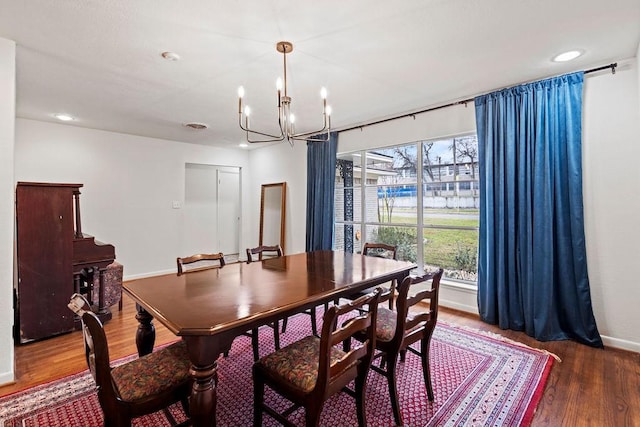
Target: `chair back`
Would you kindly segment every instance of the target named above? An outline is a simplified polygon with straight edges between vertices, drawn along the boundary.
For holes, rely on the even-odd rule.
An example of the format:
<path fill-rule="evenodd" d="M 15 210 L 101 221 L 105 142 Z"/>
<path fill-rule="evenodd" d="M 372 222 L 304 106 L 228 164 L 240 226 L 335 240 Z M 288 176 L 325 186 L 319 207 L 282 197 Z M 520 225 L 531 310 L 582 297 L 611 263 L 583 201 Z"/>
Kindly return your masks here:
<path fill-rule="evenodd" d="M 374 256 L 391 259 L 397 259 L 397 246 L 388 245 L 383 243 L 370 243 L 368 242 L 363 245 L 362 254 L 368 256 Z"/>
<path fill-rule="evenodd" d="M 362 254 L 366 256 L 372 256 L 390 259 L 397 260 L 397 246 L 388 245 L 383 243 L 370 243 L 368 242 L 363 245 Z M 382 294 L 380 302 L 388 302 L 389 309 L 393 309 L 393 306 L 396 289 L 397 279 L 392 279 L 388 290 Z"/>
<path fill-rule="evenodd" d="M 115 399 L 116 397 L 111 380 L 110 371 L 111 371 L 107 339 L 101 322 L 95 313 L 92 312 L 89 304 L 85 297 L 79 294 L 73 294 L 68 307 L 81 318 L 86 362 L 98 389 L 100 399 Z"/>
<path fill-rule="evenodd" d="M 262 245 L 254 248 L 246 248 L 247 258 L 247 264 L 258 260 L 262 260 L 264 255 L 270 257 L 281 257 L 283 254 L 282 248 L 278 245 L 270 246 L 266 246 Z"/>
<path fill-rule="evenodd" d="M 315 393 L 326 395 L 329 389 L 331 394 L 341 389 L 355 377 L 354 372 L 364 375 L 369 368 L 374 353 L 376 336 L 375 329 L 378 304 L 382 290 L 378 288 L 373 292 L 339 306 L 332 306 L 325 312 L 320 342 L 318 374 Z M 363 331 L 366 337 L 358 346 L 347 351 L 343 357 L 336 361 L 331 361 L 331 348 L 345 342 Z M 356 315 L 337 327 L 339 316 L 352 313 Z M 369 311 L 363 310 L 364 305 L 370 307 Z"/>
<path fill-rule="evenodd" d="M 439 286 L 444 271 L 441 267 L 437 272 L 423 275 L 423 276 L 406 277 L 398 287 L 398 295 L 396 303 L 397 318 L 395 339 L 404 341 L 403 347 L 420 339 L 425 333 L 429 334 L 433 332 L 437 321 L 438 308 Z M 423 282 L 431 280 L 431 288 L 426 290 L 419 291 L 412 295 L 409 295 L 409 291 L 412 285 Z M 428 298 L 429 300 L 429 308 L 427 311 L 413 312 L 409 313 L 409 308 Z"/>
<path fill-rule="evenodd" d="M 225 264 L 224 256 L 222 252 L 218 253 L 210 254 L 198 254 L 187 257 L 177 258 L 177 264 L 178 276 L 188 272 L 214 268 L 222 268 Z"/>

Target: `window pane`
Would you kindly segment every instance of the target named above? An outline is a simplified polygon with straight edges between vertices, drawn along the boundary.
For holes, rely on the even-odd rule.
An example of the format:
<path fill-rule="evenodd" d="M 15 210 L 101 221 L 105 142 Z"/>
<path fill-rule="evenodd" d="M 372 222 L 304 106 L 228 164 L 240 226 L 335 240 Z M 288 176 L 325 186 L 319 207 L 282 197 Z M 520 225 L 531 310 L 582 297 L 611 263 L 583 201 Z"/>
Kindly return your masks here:
<path fill-rule="evenodd" d="M 361 221 L 361 204 L 362 206 L 361 197 L 361 187 L 344 187 L 342 188 L 336 188 L 334 194 L 334 199 L 335 221 Z"/>
<path fill-rule="evenodd" d="M 334 249 L 352 253 L 357 253 L 361 252 L 362 241 L 361 226 L 358 224 L 353 224 L 335 223 Z"/>
<path fill-rule="evenodd" d="M 372 150 L 367 152 L 366 156 L 367 160 L 366 178 L 367 190 L 367 220 L 372 222 L 389 223 L 404 223 L 417 224 L 416 208 L 417 180 L 416 169 L 417 144 L 411 144 L 391 148 Z M 369 197 L 375 195 L 377 199 L 377 204 L 370 203 Z"/>
<path fill-rule="evenodd" d="M 477 279 L 477 264 L 478 230 L 458 230 L 425 228 L 423 232 L 424 238 L 424 244 L 425 270 L 432 270 L 438 267 L 445 269 L 444 276 L 450 279 L 466 280 L 475 282 Z"/>
<path fill-rule="evenodd" d="M 417 224 L 417 185 L 395 185 L 391 186 L 377 186 L 377 214 L 371 221 L 383 223 L 397 223 Z"/>
<path fill-rule="evenodd" d="M 390 148 L 374 150 L 366 152 L 367 161 L 366 176 L 366 185 L 386 185 L 413 184 L 417 183 L 416 166 L 417 144 L 412 144 Z"/>
<path fill-rule="evenodd" d="M 477 163 L 478 157 L 477 135 L 472 135 L 443 140 L 423 142 L 423 212 L 425 225 L 462 226 L 472 226 L 477 227 L 477 221 L 473 221 L 471 216 L 478 215 L 479 200 Z M 455 215 L 447 217 L 447 214 L 464 214 L 460 217 Z M 456 219 L 462 220 L 457 224 Z"/>
<path fill-rule="evenodd" d="M 361 186 L 361 178 L 362 174 L 361 165 L 361 155 L 358 153 L 350 153 L 346 154 L 342 154 L 338 155 L 336 163 L 336 183 L 335 185 L 336 189 L 346 187 Z"/>

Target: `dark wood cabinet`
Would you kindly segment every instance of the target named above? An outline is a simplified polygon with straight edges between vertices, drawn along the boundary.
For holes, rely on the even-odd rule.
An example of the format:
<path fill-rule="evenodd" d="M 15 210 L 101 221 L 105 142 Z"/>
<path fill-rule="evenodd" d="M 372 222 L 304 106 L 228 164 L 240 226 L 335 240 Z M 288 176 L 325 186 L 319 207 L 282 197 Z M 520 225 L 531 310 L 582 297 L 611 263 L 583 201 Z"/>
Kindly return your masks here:
<path fill-rule="evenodd" d="M 74 330 L 74 315 L 66 306 L 74 289 L 73 264 L 74 212 L 74 191 L 78 191 L 82 184 L 61 184 L 27 183 L 20 182 L 17 186 L 16 194 L 18 276 L 16 295 L 16 341 L 24 343 L 68 332 Z"/>

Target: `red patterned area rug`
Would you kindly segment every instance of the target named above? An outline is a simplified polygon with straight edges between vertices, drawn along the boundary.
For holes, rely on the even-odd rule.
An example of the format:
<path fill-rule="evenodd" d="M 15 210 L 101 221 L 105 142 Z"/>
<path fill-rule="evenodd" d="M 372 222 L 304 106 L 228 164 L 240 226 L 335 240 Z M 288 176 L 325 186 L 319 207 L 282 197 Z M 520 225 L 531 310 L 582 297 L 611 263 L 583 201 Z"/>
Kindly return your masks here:
<path fill-rule="evenodd" d="M 398 376 L 398 388 L 401 408 L 406 426 L 526 426 L 530 424 L 553 362 L 551 355 L 496 336 L 439 323 L 432 339 L 431 360 L 432 376 L 435 399 L 432 403 L 428 401 L 422 377 L 422 371 L 419 357 L 409 352 L 404 363 L 399 363 Z M 0 398 L 0 427 L 74 426 L 81 427 L 103 426 L 103 418 L 90 374 L 87 371 Z M 234 342 L 229 357 L 219 359 L 218 425 L 232 427 L 252 425 L 251 343 L 249 337 L 238 337 Z M 394 421 L 385 377 L 371 371 L 367 384 L 367 420 L 369 426 L 394 426 Z M 321 426 L 357 426 L 354 399 L 342 393 L 327 401 L 322 414 Z M 290 319 L 286 334 L 280 335 L 284 345 L 304 336 L 309 329 L 309 316 L 299 315 Z M 134 426 L 170 426 L 163 412 L 134 420 Z M 269 328 L 260 328 L 261 354 L 273 351 L 272 332 Z M 266 398 L 270 404 L 281 409 L 288 407 L 288 402 L 268 391 Z M 304 425 L 304 409 L 291 414 L 291 419 L 298 425 Z M 179 423 L 185 418 L 179 404 L 170 409 Z M 278 425 L 265 415 L 265 426 Z"/>

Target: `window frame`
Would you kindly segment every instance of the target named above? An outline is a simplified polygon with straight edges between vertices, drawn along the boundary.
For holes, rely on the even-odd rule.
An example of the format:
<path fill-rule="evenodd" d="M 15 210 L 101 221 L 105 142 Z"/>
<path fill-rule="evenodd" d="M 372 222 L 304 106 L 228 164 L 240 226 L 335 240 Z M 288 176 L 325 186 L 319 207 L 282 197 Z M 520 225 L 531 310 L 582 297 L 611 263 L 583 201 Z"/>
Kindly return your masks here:
<path fill-rule="evenodd" d="M 479 226 L 465 226 L 424 224 L 425 209 L 424 205 L 423 190 L 429 186 L 433 187 L 437 186 L 449 188 L 449 182 L 432 182 L 424 179 L 423 168 L 423 148 L 425 143 L 447 140 L 469 136 L 476 136 L 477 132 L 468 132 L 444 137 L 428 139 L 379 147 L 368 147 L 363 149 L 338 153 L 337 158 L 352 156 L 353 167 L 355 170 L 355 159 L 360 158 L 359 183 L 356 183 L 356 175 L 353 176 L 353 186 L 335 184 L 335 192 L 352 188 L 354 195 L 359 192 L 360 211 L 356 214 L 354 201 L 353 220 L 340 219 L 334 214 L 334 230 L 343 225 L 350 225 L 354 231 L 353 251 L 357 252 L 366 241 L 371 227 L 406 227 L 414 229 L 416 234 L 416 263 L 418 271 L 424 271 L 425 263 L 424 239 L 422 244 L 419 243 L 419 236 L 424 236 L 424 231 L 429 229 L 442 230 L 463 230 L 479 232 Z M 367 198 L 368 190 L 375 188 L 375 194 L 379 194 L 379 187 L 391 187 L 414 186 L 416 193 L 416 213 L 415 222 L 406 223 L 398 222 L 384 222 L 367 220 Z M 368 166 L 367 160 L 372 152 L 379 150 L 393 149 L 407 146 L 414 146 L 416 150 L 416 171 L 415 182 L 382 184 L 367 182 Z M 477 191 L 479 198 L 478 175 L 474 181 L 463 173 L 459 173 L 470 186 L 472 191 Z M 457 278 L 447 277 L 447 281 L 455 282 L 472 286 L 478 286 L 476 281 Z M 361 236 L 357 246 L 355 240 L 355 228 L 358 228 Z M 453 166 L 447 166 L 447 170 L 453 171 Z M 475 273 L 477 274 L 477 251 Z M 380 156 L 380 153 L 372 153 L 376 156 Z M 380 199 L 376 197 L 376 204 Z M 476 166 L 479 160 L 475 160 Z M 336 243 L 334 238 L 334 249 Z"/>

